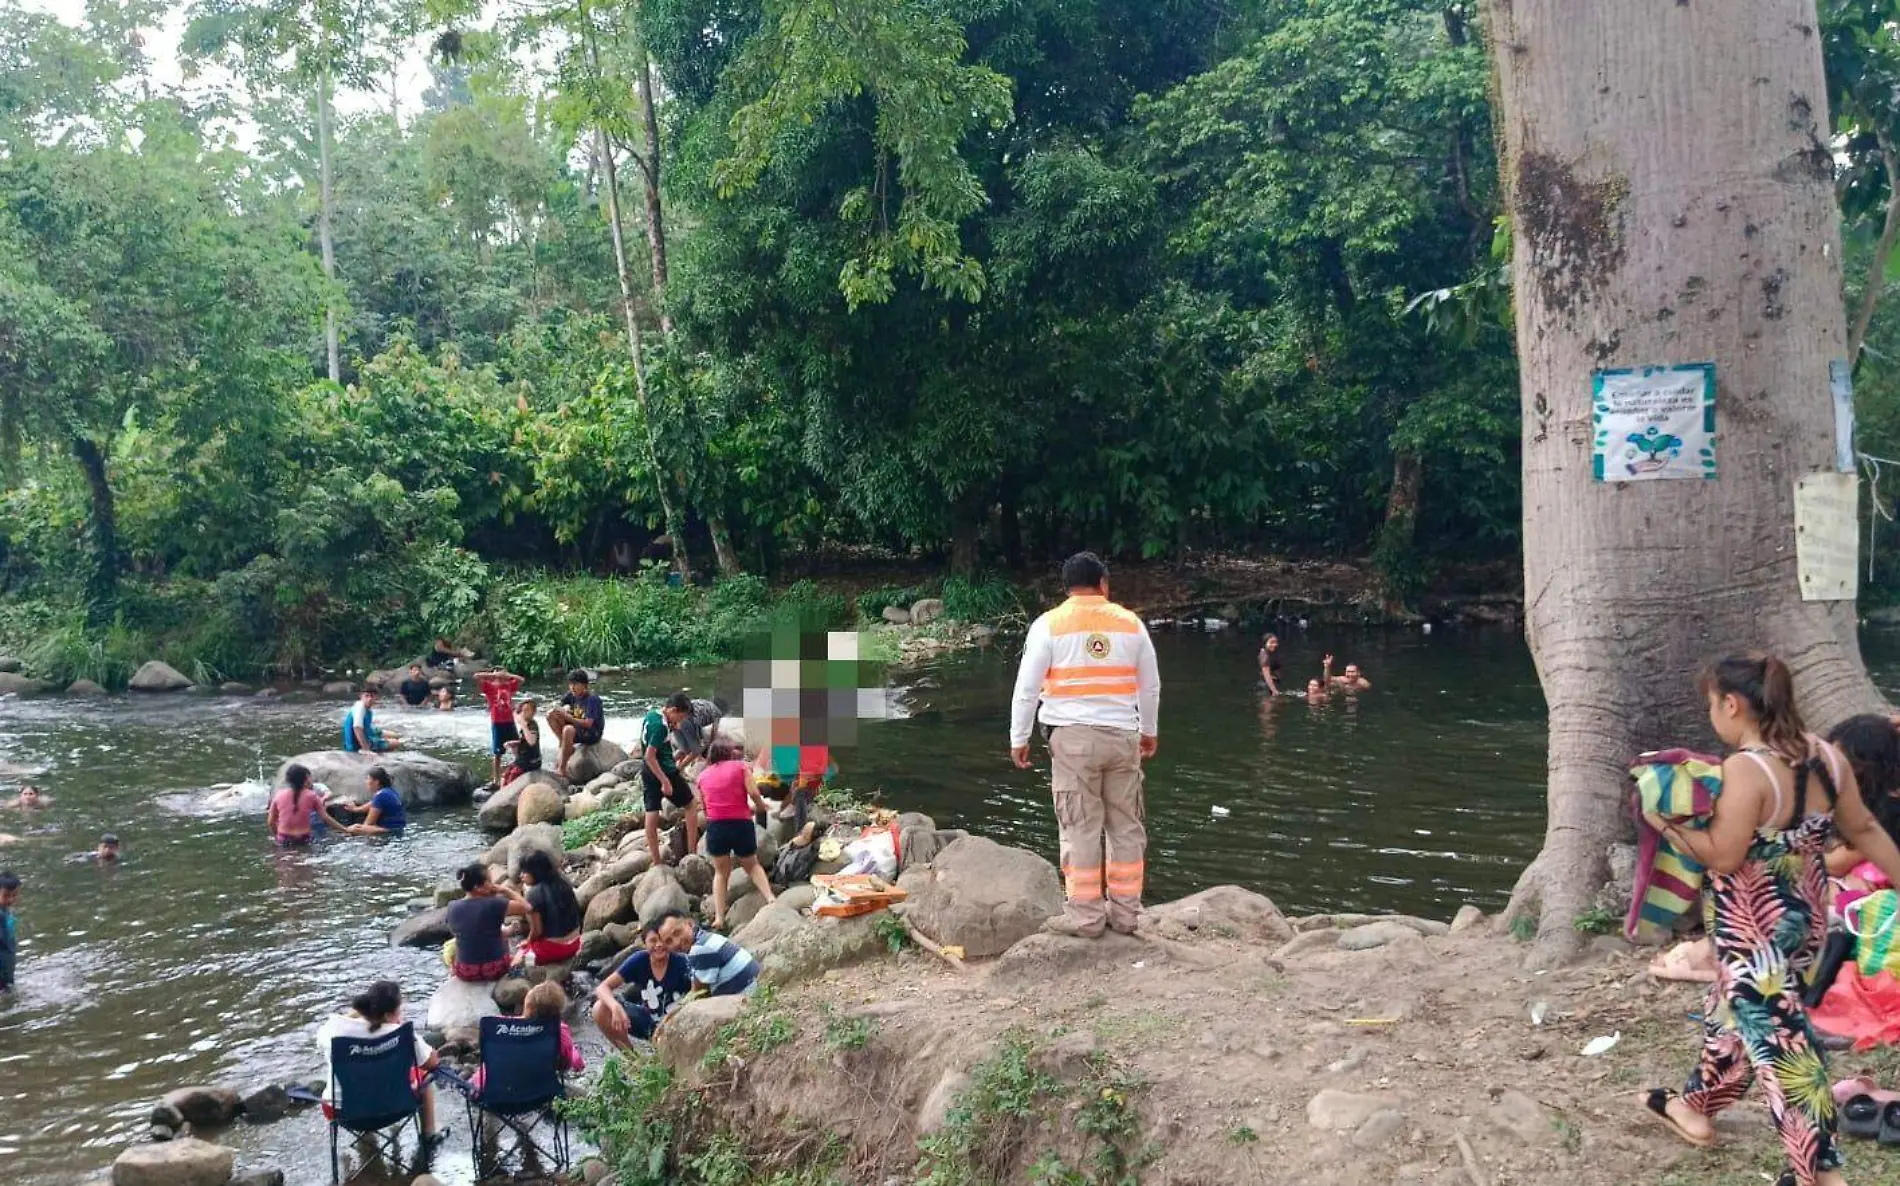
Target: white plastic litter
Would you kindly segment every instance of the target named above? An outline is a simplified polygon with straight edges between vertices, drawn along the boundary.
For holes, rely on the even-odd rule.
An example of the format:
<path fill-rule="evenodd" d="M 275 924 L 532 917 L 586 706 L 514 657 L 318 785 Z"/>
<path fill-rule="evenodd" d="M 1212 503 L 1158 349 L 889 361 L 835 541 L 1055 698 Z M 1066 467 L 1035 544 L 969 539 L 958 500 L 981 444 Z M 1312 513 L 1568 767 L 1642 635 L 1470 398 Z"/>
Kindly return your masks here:
<path fill-rule="evenodd" d="M 1583 1056 L 1590 1057 L 1602 1055 L 1616 1046 L 1620 1039 L 1620 1030 L 1608 1036 L 1599 1036 L 1592 1039 L 1584 1045 L 1581 1051 Z"/>
<path fill-rule="evenodd" d="M 1224 818 L 1230 816 L 1230 810 L 1223 806 L 1215 805 L 1210 808 L 1211 815 L 1218 818 Z"/>
<path fill-rule="evenodd" d="M 1549 1002 L 1540 1000 L 1530 1005 L 1530 1020 L 1534 1026 L 1541 1026 L 1550 1012 Z"/>

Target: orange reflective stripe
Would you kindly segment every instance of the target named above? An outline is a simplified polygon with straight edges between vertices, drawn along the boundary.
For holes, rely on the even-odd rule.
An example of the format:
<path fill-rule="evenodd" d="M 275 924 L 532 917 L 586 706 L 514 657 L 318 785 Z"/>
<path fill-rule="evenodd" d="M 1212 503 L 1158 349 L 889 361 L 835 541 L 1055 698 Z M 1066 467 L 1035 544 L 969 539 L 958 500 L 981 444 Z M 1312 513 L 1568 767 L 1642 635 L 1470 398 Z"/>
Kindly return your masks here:
<path fill-rule="evenodd" d="M 1089 696 L 1135 696 L 1138 691 L 1138 682 L 1134 679 L 1077 683 L 1045 684 L 1043 691 L 1044 698 L 1071 698 Z"/>
<path fill-rule="evenodd" d="M 1140 619 L 1131 612 L 1098 597 L 1072 598 L 1050 613 L 1048 620 L 1049 629 L 1052 636 L 1091 632 L 1112 633 L 1138 633 L 1141 629 Z"/>
<path fill-rule="evenodd" d="M 1101 866 L 1085 867 L 1064 866 L 1065 896 L 1072 900 L 1085 901 L 1099 900 L 1104 896 Z"/>
<path fill-rule="evenodd" d="M 1144 862 L 1107 863 L 1106 878 L 1109 895 L 1113 897 L 1128 897 L 1139 898 L 1142 893 L 1145 869 Z"/>
<path fill-rule="evenodd" d="M 1135 665 L 1104 665 L 1052 667 L 1047 670 L 1045 678 L 1050 681 L 1113 678 L 1134 678 L 1139 673 Z"/>

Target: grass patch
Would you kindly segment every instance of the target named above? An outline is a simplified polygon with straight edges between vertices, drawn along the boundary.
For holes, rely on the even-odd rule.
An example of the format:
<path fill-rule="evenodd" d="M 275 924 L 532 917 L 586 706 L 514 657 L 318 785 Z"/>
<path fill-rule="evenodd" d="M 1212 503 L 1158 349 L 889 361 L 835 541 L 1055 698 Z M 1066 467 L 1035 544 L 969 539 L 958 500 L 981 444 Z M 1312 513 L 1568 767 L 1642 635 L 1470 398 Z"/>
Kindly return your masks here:
<path fill-rule="evenodd" d="M 1079 1165 L 1072 1166 L 1054 1151 L 1044 1151 L 1030 1168 L 1030 1181 L 1051 1186 L 1133 1186 L 1140 1181 L 1140 1171 L 1158 1157 L 1158 1146 L 1140 1141 L 1140 1119 L 1135 1100 L 1149 1086 L 1144 1078 L 1122 1067 L 1105 1053 L 1091 1057 L 1089 1071 L 1077 1088 L 1078 1105 L 1073 1114 L 1074 1129 L 1088 1138 L 1089 1150 Z"/>
<path fill-rule="evenodd" d="M 635 1059 L 620 1054 L 609 1059 L 591 1092 L 570 1097 L 560 1105 L 563 1112 L 601 1151 L 623 1186 L 668 1186 L 669 1171 L 676 1129 L 666 1104 L 676 1084 L 672 1072 L 657 1059 Z"/>
<path fill-rule="evenodd" d="M 1226 1140 L 1232 1145 L 1249 1145 L 1258 1142 L 1259 1136 L 1251 1127 L 1244 1124 L 1240 1124 L 1229 1128 L 1226 1134 Z"/>
<path fill-rule="evenodd" d="M 1588 935 L 1612 935 L 1620 932 L 1622 920 L 1609 911 L 1596 906 L 1579 914 L 1573 921 L 1573 927 L 1577 932 Z"/>
<path fill-rule="evenodd" d="M 1108 1013 L 1095 1020 L 1094 1031 L 1098 1040 L 1107 1045 L 1142 1045 L 1175 1037 L 1186 1029 L 1188 1022 L 1178 1014 L 1156 1010 Z"/>
<path fill-rule="evenodd" d="M 1509 929 L 1512 937 L 1520 943 L 1533 941 L 1536 937 L 1538 926 L 1536 919 L 1527 914 L 1521 914 L 1512 921 Z"/>
<path fill-rule="evenodd" d="M 941 1129 L 918 1140 L 921 1153 L 914 1176 L 915 1186 L 967 1186 L 999 1182 L 1007 1172 L 1043 1107 L 1061 1095 L 1062 1083 L 1033 1068 L 1035 1045 L 1025 1034 L 1007 1035 L 999 1052 L 973 1069 L 970 1084 L 955 1097 Z"/>
<path fill-rule="evenodd" d="M 840 1014 L 827 1004 L 820 1009 L 823 1020 L 823 1040 L 826 1049 L 835 1053 L 862 1050 L 876 1034 L 880 1025 L 875 1018 Z"/>
<path fill-rule="evenodd" d="M 561 825 L 564 849 L 570 851 L 578 850 L 593 842 L 630 814 L 616 808 L 598 810 L 565 822 Z"/>
<path fill-rule="evenodd" d="M 701 1061 L 701 1067 L 715 1069 L 735 1060 L 742 1060 L 768 1053 L 783 1046 L 795 1038 L 799 1032 L 796 1020 L 790 1010 L 779 999 L 774 988 L 767 986 L 756 991 L 748 1000 L 739 1017 L 722 1028 Z"/>
<path fill-rule="evenodd" d="M 873 932 L 885 946 L 890 954 L 895 955 L 900 953 L 912 944 L 912 939 L 908 929 L 902 919 L 886 909 L 880 912 L 873 923 Z"/>

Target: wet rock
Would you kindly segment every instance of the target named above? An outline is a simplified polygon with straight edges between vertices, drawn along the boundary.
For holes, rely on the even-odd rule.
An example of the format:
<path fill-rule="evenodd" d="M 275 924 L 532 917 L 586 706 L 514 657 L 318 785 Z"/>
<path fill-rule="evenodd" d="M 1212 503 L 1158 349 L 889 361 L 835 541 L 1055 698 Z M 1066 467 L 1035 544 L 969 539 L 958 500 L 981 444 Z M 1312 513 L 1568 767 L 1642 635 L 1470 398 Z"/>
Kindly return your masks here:
<path fill-rule="evenodd" d="M 252 694 L 252 688 L 247 684 L 237 681 L 227 681 L 219 685 L 218 690 L 221 694 L 237 696 L 248 695 Z"/>
<path fill-rule="evenodd" d="M 329 697 L 348 698 L 355 696 L 360 690 L 357 685 L 347 680 L 326 681 L 321 688 L 322 694 Z"/>
<path fill-rule="evenodd" d="M 25 668 L 22 660 L 15 657 L 0 657 L 0 673 L 11 674 L 20 672 Z"/>
<path fill-rule="evenodd" d="M 1187 929 L 1250 942 L 1281 944 L 1292 940 L 1294 932 L 1275 904 L 1263 895 L 1234 886 L 1216 886 L 1173 902 L 1157 905 L 1148 911 L 1158 919 L 1176 921 Z"/>
<path fill-rule="evenodd" d="M 248 1122 L 258 1124 L 272 1123 L 288 1115 L 292 1108 L 292 1101 L 288 1093 L 280 1084 L 266 1084 L 254 1089 L 241 1099 L 241 1112 Z"/>
<path fill-rule="evenodd" d="M 1403 923 L 1391 920 L 1384 920 L 1356 927 L 1339 934 L 1336 943 L 1338 949 L 1344 951 L 1366 951 L 1385 946 L 1399 938 L 1416 936 L 1417 932 Z"/>
<path fill-rule="evenodd" d="M 689 895 L 703 896 L 711 892 L 714 878 L 714 868 L 709 857 L 696 853 L 682 859 L 675 869 L 679 884 Z"/>
<path fill-rule="evenodd" d="M 1474 905 L 1467 904 L 1460 907 L 1450 924 L 1449 933 L 1459 934 L 1483 926 L 1486 921 L 1483 911 Z"/>
<path fill-rule="evenodd" d="M 241 1106 L 240 1098 L 235 1091 L 223 1088 L 198 1086 L 177 1089 L 165 1095 L 162 1102 L 176 1110 L 186 1123 L 201 1126 L 215 1126 L 229 1124 L 236 1116 Z"/>
<path fill-rule="evenodd" d="M 504 1014 L 513 1015 L 519 1013 L 531 986 L 528 978 L 512 976 L 494 983 L 492 997 L 496 1008 Z"/>
<path fill-rule="evenodd" d="M 134 691 L 155 693 L 181 691 L 192 687 L 192 681 L 172 667 L 159 660 L 151 660 L 142 665 L 129 681 L 129 688 Z"/>
<path fill-rule="evenodd" d="M 893 606 L 886 606 L 881 613 L 882 619 L 887 623 L 894 625 L 908 625 L 911 621 L 911 615 L 909 609 Z"/>
<path fill-rule="evenodd" d="M 515 783 L 494 792 L 482 803 L 477 815 L 479 826 L 491 833 L 504 833 L 512 830 L 516 822 L 516 806 L 524 780 L 518 779 Z"/>
<path fill-rule="evenodd" d="M 148 1129 L 148 1138 L 155 1142 L 167 1142 L 173 1140 L 177 1131 L 172 1127 L 160 1124 L 151 1124 Z"/>
<path fill-rule="evenodd" d="M 930 624 L 943 616 L 945 608 L 942 599 L 926 598 L 914 602 L 909 609 L 909 619 L 912 624 L 920 626 Z"/>
<path fill-rule="evenodd" d="M 0 694 L 10 694 L 25 696 L 43 695 L 52 691 L 52 685 L 44 681 L 18 673 L 0 672 Z"/>
<path fill-rule="evenodd" d="M 1396 1102 L 1389 1096 L 1357 1093 L 1334 1089 L 1325 1089 L 1316 1094 L 1309 1102 L 1307 1108 L 1308 1123 L 1313 1127 L 1331 1131 L 1352 1132 L 1357 1130 L 1376 1114 L 1393 1108 Z"/>
<path fill-rule="evenodd" d="M 430 908 L 404 920 L 391 930 L 390 946 L 400 947 L 429 948 L 442 946 L 451 936 L 447 918 L 447 906 Z"/>
<path fill-rule="evenodd" d="M 278 698 L 281 694 L 277 688 L 273 687 L 266 687 L 258 689 L 253 695 L 257 699 L 273 699 Z"/>
<path fill-rule="evenodd" d="M 609 924 L 624 923 L 633 919 L 636 915 L 633 904 L 633 891 L 629 885 L 614 885 L 593 896 L 586 907 L 583 924 L 583 931 L 603 930 Z"/>
<path fill-rule="evenodd" d="M 371 767 L 382 766 L 407 806 L 432 806 L 455 805 L 467 802 L 475 784 L 464 767 L 421 753 L 408 751 L 373 754 L 326 750 L 296 755 L 277 770 L 274 785 L 284 785 L 284 771 L 291 763 L 305 765 L 315 781 L 326 784 L 333 792 L 359 801 L 367 797 L 366 774 Z"/>
<path fill-rule="evenodd" d="M 235 1161 L 235 1150 L 193 1138 L 186 1137 L 163 1143 L 136 1145 L 123 1152 L 114 1163 L 112 1171 L 113 1186 L 227 1186 Z"/>
<path fill-rule="evenodd" d="M 568 763 L 567 770 L 568 780 L 576 785 L 583 785 L 603 773 L 608 772 L 629 759 L 627 753 L 613 742 L 603 740 L 592 745 L 576 747 Z M 548 737 L 544 739 L 544 755 L 549 758 L 558 757 L 558 739 Z"/>
<path fill-rule="evenodd" d="M 519 828 L 537 824 L 560 824 L 565 817 L 565 805 L 562 789 L 548 781 L 531 781 L 519 791 L 516 801 L 516 814 L 515 825 Z"/>
<path fill-rule="evenodd" d="M 154 1105 L 149 1118 L 150 1125 L 168 1127 L 174 1131 L 183 1127 L 186 1123 L 184 1115 L 178 1108 L 167 1102 L 162 1101 Z"/>
<path fill-rule="evenodd" d="M 1373 1113 L 1354 1131 L 1351 1141 L 1355 1148 L 1371 1151 L 1388 1148 L 1401 1139 L 1405 1131 L 1407 1122 L 1403 1112 L 1392 1108 L 1385 1108 Z"/>
<path fill-rule="evenodd" d="M 78 679 L 69 684 L 66 690 L 67 695 L 77 697 L 97 697 L 106 695 L 106 689 L 97 683 L 88 679 Z"/>
<path fill-rule="evenodd" d="M 728 996 L 703 998 L 681 1006 L 668 1016 L 667 1023 L 657 1031 L 654 1045 L 661 1059 L 672 1069 L 683 1071 L 695 1068 L 717 1040 L 720 1030 L 738 1019 L 747 1002 L 746 997 Z"/>
<path fill-rule="evenodd" d="M 1055 867 L 1032 852 L 1000 845 L 980 837 L 966 837 L 947 846 L 930 865 L 916 867 L 902 875 L 900 884 L 910 893 L 908 917 L 939 943 L 962 946 L 970 958 L 994 957 L 1037 930 L 1064 907 L 1062 889 Z"/>

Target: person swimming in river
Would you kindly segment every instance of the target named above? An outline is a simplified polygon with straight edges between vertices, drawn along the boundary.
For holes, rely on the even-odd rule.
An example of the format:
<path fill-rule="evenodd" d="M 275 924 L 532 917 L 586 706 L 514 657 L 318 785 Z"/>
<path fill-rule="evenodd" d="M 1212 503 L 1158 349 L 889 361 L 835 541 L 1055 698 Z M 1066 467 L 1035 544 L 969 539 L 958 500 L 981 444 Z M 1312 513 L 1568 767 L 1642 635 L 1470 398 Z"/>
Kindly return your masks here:
<path fill-rule="evenodd" d="M 422 707 L 432 696 L 432 685 L 425 675 L 421 663 L 409 665 L 408 676 L 398 687 L 398 694 L 401 700 L 410 707 Z"/>
<path fill-rule="evenodd" d="M 1280 695 L 1282 691 L 1281 683 L 1283 678 L 1282 672 L 1283 664 L 1279 656 L 1280 642 L 1277 634 L 1269 633 L 1265 638 L 1258 656 L 1258 663 L 1261 677 L 1267 688 L 1269 695 Z"/>
<path fill-rule="evenodd" d="M 10 871 L 0 869 L 0 997 L 13 992 L 17 960 L 17 927 L 13 911 L 17 902 L 22 883 L 19 877 Z"/>
<path fill-rule="evenodd" d="M 266 815 L 266 827 L 279 847 L 307 846 L 316 839 L 315 825 L 318 821 L 342 833 L 348 828 L 331 814 L 322 796 L 312 784 L 310 771 L 304 765 L 292 763 L 285 771 L 285 786 L 275 791 L 270 800 Z"/>
<path fill-rule="evenodd" d="M 1322 681 L 1329 687 L 1351 692 L 1359 692 L 1370 691 L 1372 687 L 1370 681 L 1366 679 L 1357 664 L 1347 663 L 1341 676 L 1332 675 L 1331 670 L 1335 657 L 1329 653 L 1324 656 L 1322 666 Z"/>
<path fill-rule="evenodd" d="M 30 784 L 22 786 L 16 797 L 0 803 L 0 808 L 23 810 L 29 811 L 52 804 L 53 800 L 47 796 L 36 786 Z"/>
<path fill-rule="evenodd" d="M 1836 746 L 1806 731 L 1797 709 L 1789 668 L 1774 655 L 1750 654 L 1721 659 L 1699 681 L 1713 731 L 1732 752 L 1722 765 L 1722 788 L 1706 830 L 1652 813 L 1644 817 L 1674 849 L 1704 866 L 1718 976 L 1704 1005 L 1701 1056 L 1682 1093 L 1656 1087 L 1640 1100 L 1646 1111 L 1689 1145 L 1706 1149 L 1717 1142 L 1713 1120 L 1758 1081 L 1765 1091 L 1794 1186 L 1847 1186 L 1836 1141 L 1836 1112 L 1824 1051 L 1817 1039 L 1802 998 L 1804 977 L 1818 960 L 1827 925 L 1825 848 L 1836 830 L 1890 880 L 1900 884 L 1900 850 L 1864 802 L 1853 766 Z"/>

